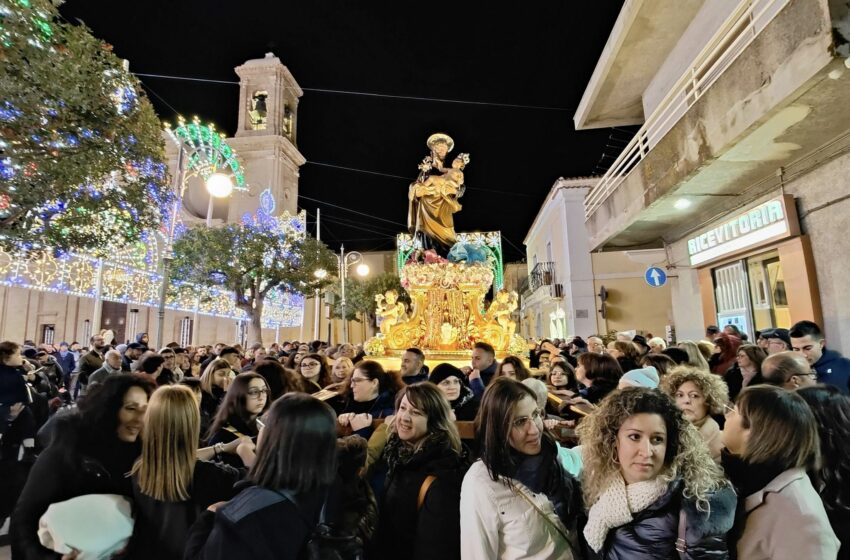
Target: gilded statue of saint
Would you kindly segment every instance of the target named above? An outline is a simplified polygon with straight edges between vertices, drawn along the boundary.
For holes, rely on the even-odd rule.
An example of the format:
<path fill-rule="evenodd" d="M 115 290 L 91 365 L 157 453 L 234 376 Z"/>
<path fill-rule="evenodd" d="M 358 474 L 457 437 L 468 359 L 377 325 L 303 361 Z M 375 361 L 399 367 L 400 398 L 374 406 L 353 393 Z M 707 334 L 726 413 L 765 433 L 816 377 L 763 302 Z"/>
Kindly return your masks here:
<path fill-rule="evenodd" d="M 409 186 L 409 203 L 408 226 L 411 233 L 420 240 L 424 249 L 435 249 L 445 254 L 456 241 L 453 219 L 453 214 L 462 208 L 458 200 L 464 193 L 464 170 L 469 161 L 469 154 L 459 154 L 447 169 L 445 162 L 447 154 L 454 148 L 454 141 L 447 134 L 437 133 L 428 138 L 427 144 L 432 153 L 419 165 L 420 173 L 416 181 Z"/>

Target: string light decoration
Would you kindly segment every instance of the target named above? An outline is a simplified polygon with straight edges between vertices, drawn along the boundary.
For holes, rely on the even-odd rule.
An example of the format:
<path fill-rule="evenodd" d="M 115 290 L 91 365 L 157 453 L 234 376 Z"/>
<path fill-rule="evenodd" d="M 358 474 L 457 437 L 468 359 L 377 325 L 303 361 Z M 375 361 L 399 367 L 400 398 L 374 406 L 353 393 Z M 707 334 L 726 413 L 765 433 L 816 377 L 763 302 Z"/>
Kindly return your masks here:
<path fill-rule="evenodd" d="M 303 294 L 326 285 L 331 279 L 317 279 L 312 272 L 320 268 L 331 271 L 336 269 L 336 255 L 320 242 L 306 234 L 306 212 L 293 216 L 285 211 L 277 217 L 271 214 L 275 209 L 274 199 L 269 190 L 260 195 L 260 206 L 254 214 L 246 213 L 239 224 L 227 224 L 220 228 L 191 227 L 174 242 L 173 249 L 175 257 L 171 266 L 172 276 L 209 289 L 230 290 L 231 297 L 227 305 L 245 312 L 252 340 L 263 340 L 257 329 L 260 320 L 288 321 L 291 313 L 287 303 L 298 302 L 303 306 Z M 301 307 L 297 312 L 300 321 Z"/>
<path fill-rule="evenodd" d="M 154 307 L 158 305 L 161 277 L 156 271 L 156 257 L 149 254 L 162 245 L 153 241 L 126 250 L 112 258 L 101 260 L 89 255 L 68 253 L 57 256 L 51 251 L 26 251 L 10 252 L 0 248 L 0 284 L 8 286 L 78 297 L 95 298 L 98 274 L 102 274 L 102 300 Z M 239 320 L 247 319 L 246 313 L 236 307 L 233 293 L 222 288 L 198 286 L 174 280 L 168 292 L 166 307 L 170 309 Z M 291 327 L 299 326 L 302 321 L 304 299 L 301 295 L 274 289 L 267 297 L 262 324 L 264 328 Z"/>
<path fill-rule="evenodd" d="M 169 206 L 170 197 L 159 121 L 137 82 L 108 45 L 93 37 L 84 26 L 65 24 L 58 19 L 57 4 L 48 0 L 21 0 L 0 4 L 0 40 L 4 59 L 0 69 L 0 178 L 0 245 L 10 251 L 39 249 L 88 251 L 103 257 L 116 247 L 137 241 L 145 230 L 157 228 L 161 220 L 160 208 Z"/>
<path fill-rule="evenodd" d="M 224 134 L 217 132 L 214 125 L 210 123 L 202 124 L 197 116 L 193 117 L 192 121 L 187 123 L 181 115 L 178 119 L 178 126 L 172 129 L 169 123 L 165 123 L 165 130 L 171 140 L 179 147 L 183 147 L 188 155 L 188 160 L 186 164 L 187 175 L 197 174 L 205 181 L 214 173 L 223 171 L 233 176 L 234 190 L 247 191 L 243 168 L 235 152 L 226 142 Z"/>

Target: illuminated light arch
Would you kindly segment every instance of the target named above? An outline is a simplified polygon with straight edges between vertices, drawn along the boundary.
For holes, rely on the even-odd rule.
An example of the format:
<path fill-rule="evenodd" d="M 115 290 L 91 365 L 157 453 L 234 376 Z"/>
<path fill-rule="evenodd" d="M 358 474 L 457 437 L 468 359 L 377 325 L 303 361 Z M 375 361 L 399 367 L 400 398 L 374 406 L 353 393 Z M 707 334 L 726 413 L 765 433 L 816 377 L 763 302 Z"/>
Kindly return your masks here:
<path fill-rule="evenodd" d="M 211 123 L 202 124 L 196 115 L 191 122 L 187 123 L 183 117 L 178 117 L 178 126 L 172 129 L 168 123 L 165 124 L 166 132 L 178 147 L 182 147 L 186 152 L 187 159 L 186 168 L 188 176 L 196 175 L 206 180 L 209 175 L 217 172 L 229 174 L 233 176 L 234 189 L 242 191 L 248 190 L 245 180 L 243 168 L 235 151 L 225 140 L 225 136 L 215 130 L 215 126 Z"/>

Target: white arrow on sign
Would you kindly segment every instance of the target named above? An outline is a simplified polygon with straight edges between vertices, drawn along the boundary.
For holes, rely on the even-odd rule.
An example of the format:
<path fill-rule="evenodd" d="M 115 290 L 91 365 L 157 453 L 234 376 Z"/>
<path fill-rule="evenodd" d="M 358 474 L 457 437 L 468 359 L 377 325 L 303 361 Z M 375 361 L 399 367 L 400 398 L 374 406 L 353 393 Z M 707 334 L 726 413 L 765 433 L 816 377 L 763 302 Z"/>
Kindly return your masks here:
<path fill-rule="evenodd" d="M 655 286 L 660 286 L 660 279 L 659 281 L 660 275 L 658 269 L 653 269 L 650 273 L 650 277 L 651 277 Z"/>

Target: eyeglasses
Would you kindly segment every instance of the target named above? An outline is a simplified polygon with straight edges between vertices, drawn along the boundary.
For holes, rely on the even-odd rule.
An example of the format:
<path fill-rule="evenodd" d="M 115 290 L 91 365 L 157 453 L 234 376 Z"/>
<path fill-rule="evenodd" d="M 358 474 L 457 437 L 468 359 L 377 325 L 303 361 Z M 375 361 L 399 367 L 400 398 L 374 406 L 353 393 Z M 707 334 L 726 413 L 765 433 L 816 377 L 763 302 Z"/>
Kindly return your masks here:
<path fill-rule="evenodd" d="M 530 416 L 526 416 L 520 417 L 512 421 L 512 428 L 516 430 L 526 430 L 531 422 L 536 424 L 541 418 L 541 412 L 539 409 L 535 409 Z"/>
<path fill-rule="evenodd" d="M 783 340 L 779 339 L 769 339 L 767 343 L 768 345 L 779 346 L 783 347 L 784 348 L 788 346 L 786 344 Z"/>
<path fill-rule="evenodd" d="M 264 396 L 269 393 L 269 389 L 248 389 L 247 394 L 250 398 L 259 399 L 261 395 Z"/>
<path fill-rule="evenodd" d="M 817 371 L 813 369 L 808 373 L 806 374 L 798 374 L 799 377 L 810 377 L 814 380 L 817 381 L 819 376 Z"/>
<path fill-rule="evenodd" d="M 368 381 L 372 381 L 368 378 L 352 377 L 350 381 L 351 381 L 352 386 L 358 383 Z"/>
<path fill-rule="evenodd" d="M 317 367 L 321 365 L 317 362 L 312 362 L 308 363 L 302 362 L 301 365 L 301 367 Z"/>

